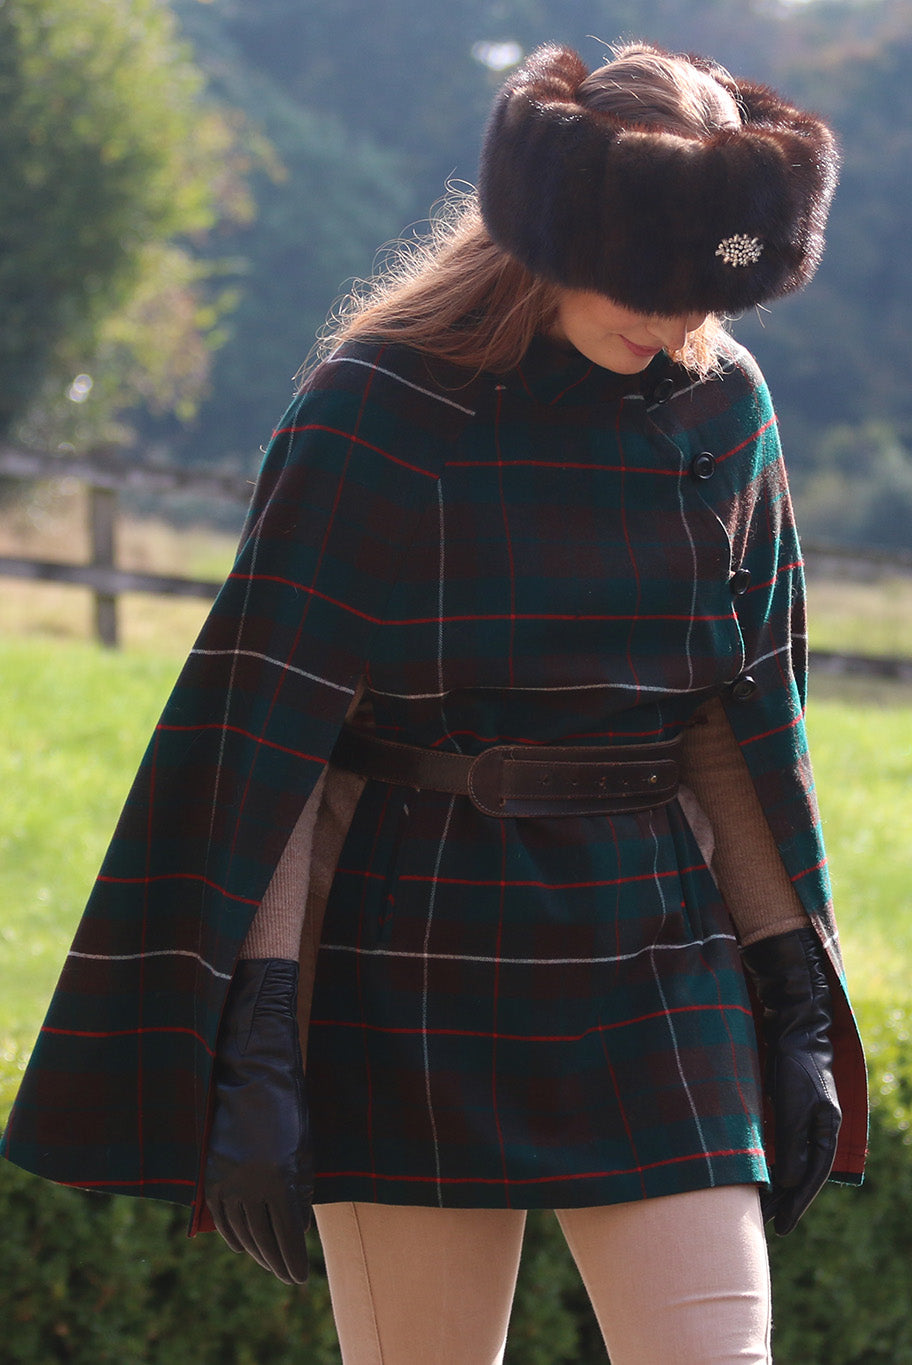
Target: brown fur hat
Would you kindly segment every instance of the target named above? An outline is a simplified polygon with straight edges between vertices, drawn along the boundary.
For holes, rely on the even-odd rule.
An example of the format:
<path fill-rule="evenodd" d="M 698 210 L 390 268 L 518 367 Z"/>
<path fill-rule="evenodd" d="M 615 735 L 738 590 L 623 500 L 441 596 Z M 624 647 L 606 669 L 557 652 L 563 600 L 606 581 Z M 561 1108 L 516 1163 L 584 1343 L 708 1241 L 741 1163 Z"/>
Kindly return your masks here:
<path fill-rule="evenodd" d="M 742 119 L 741 127 L 685 136 L 648 125 L 639 126 L 579 103 L 576 93 L 589 72 L 579 56 L 570 49 L 548 45 L 540 48 L 503 84 L 485 132 L 479 176 L 479 199 L 484 222 L 492 239 L 534 273 L 567 287 L 596 291 L 637 312 L 670 316 L 699 311 L 731 313 L 802 287 L 813 275 L 823 250 L 826 217 L 838 176 L 839 158 L 833 133 L 817 117 L 790 106 L 768 87 L 734 80 L 714 63 L 692 55 L 683 58 L 719 81 L 736 99 Z M 638 50 L 669 56 L 657 49 L 638 44 Z"/>

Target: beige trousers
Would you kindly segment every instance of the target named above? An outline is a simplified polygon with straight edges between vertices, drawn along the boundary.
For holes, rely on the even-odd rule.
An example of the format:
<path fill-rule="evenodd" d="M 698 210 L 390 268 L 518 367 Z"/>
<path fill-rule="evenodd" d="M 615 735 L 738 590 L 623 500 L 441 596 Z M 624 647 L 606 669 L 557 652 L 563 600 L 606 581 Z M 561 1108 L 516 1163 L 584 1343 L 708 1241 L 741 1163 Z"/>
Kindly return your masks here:
<path fill-rule="evenodd" d="M 555 1211 L 593 1306 L 613 1365 L 770 1365 L 770 1302 L 767 1252 L 756 1187 L 744 1184 L 604 1207 Z M 526 1214 L 516 1210 L 474 1210 L 336 1203 L 317 1206 L 316 1212 L 344 1365 L 501 1365 L 509 1322 Z"/>

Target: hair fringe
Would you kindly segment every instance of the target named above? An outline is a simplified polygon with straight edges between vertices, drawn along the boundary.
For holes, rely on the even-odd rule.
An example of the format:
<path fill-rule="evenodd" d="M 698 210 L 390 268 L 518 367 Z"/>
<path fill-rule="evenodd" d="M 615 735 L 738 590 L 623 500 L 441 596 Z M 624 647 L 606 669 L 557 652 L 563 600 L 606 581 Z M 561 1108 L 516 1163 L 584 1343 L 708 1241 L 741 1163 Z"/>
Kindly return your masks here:
<path fill-rule="evenodd" d="M 375 274 L 355 281 L 348 293 L 336 301 L 296 378 L 300 385 L 318 364 L 348 340 L 367 340 L 405 344 L 467 370 L 466 384 L 480 372 L 505 373 L 519 365 L 535 335 L 549 330 L 556 318 L 560 287 L 536 276 L 492 242 L 483 225 L 474 192 L 452 191 L 435 207 L 427 232 L 417 239 L 400 238 L 379 249 Z M 724 324 L 712 315 L 672 357 L 702 379 L 718 370 L 718 344 Z"/>

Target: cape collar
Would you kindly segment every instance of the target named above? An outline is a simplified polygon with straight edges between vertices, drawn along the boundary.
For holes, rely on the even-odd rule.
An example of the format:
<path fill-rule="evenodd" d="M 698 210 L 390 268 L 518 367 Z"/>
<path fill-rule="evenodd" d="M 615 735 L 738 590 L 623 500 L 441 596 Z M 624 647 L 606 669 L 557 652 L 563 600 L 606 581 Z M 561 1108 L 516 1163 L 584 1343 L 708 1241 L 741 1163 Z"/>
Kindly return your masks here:
<path fill-rule="evenodd" d="M 651 399 L 658 384 L 677 367 L 664 352 L 655 357 L 646 369 L 634 375 L 618 374 L 596 364 L 585 357 L 573 347 L 562 345 L 543 335 L 534 338 L 520 364 L 512 373 L 504 377 L 509 388 L 526 392 L 536 401 L 544 405 L 582 406 L 615 401 L 631 396 Z"/>

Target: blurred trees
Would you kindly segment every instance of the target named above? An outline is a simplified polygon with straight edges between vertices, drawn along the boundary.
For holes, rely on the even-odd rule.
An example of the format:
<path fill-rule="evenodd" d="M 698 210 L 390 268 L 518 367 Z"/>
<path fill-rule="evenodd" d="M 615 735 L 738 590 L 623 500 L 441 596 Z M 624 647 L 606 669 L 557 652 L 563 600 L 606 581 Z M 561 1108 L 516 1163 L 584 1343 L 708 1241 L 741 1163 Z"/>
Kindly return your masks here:
<path fill-rule="evenodd" d="M 827 251 L 817 277 L 806 293 L 775 305 L 768 319 L 745 319 L 737 334 L 760 355 L 780 411 L 805 536 L 912 549 L 912 394 L 906 373 L 912 310 L 912 277 L 906 257 L 912 224 L 912 90 L 907 76 L 912 55 L 912 9 L 907 0 L 869 0 L 865 3 L 818 3 L 804 6 L 787 21 L 790 40 L 771 53 L 768 76 L 823 113 L 839 132 L 844 154 L 843 174 L 830 219 Z"/>
<path fill-rule="evenodd" d="M 294 375 L 304 361 L 331 302 L 346 279 L 370 271 L 375 249 L 407 221 L 412 208 L 409 161 L 401 150 L 381 144 L 361 119 L 345 124 L 333 109 L 305 104 L 293 97 L 293 71 L 319 59 L 318 47 L 299 32 L 298 17 L 324 7 L 273 1 L 255 6 L 235 0 L 210 5 L 194 0 L 179 0 L 174 6 L 218 101 L 243 112 L 247 138 L 254 156 L 249 183 L 257 205 L 257 216 L 250 224 L 222 223 L 205 250 L 221 261 L 220 280 L 237 293 L 237 307 L 223 320 L 224 344 L 214 357 L 212 395 L 191 426 L 163 422 L 146 428 L 188 462 L 234 459 L 247 469 L 292 394 Z M 361 77 L 350 88 L 351 107 L 358 107 L 367 84 Z"/>
<path fill-rule="evenodd" d="M 846 163 L 821 271 L 807 293 L 735 321 L 734 330 L 759 356 L 776 401 L 806 534 L 907 545 L 912 508 L 912 399 L 905 375 L 912 279 L 904 261 L 912 213 L 912 5 L 909 0 L 744 0 L 423 0 L 256 0 L 170 0 L 182 34 L 192 44 L 196 71 L 176 41 L 165 0 L 7 0 L 0 12 L 0 118 L 0 144 L 15 187 L 0 207 L 0 297 L 7 324 L 0 348 L 0 424 L 32 394 L 39 376 L 64 355 L 67 374 L 84 368 L 134 406 L 146 440 L 164 443 L 178 460 L 234 462 L 250 469 L 332 302 L 358 276 L 370 273 L 376 249 L 423 219 L 450 179 L 474 180 L 481 132 L 493 92 L 511 64 L 541 40 L 569 42 L 594 66 L 617 38 L 640 37 L 674 49 L 709 52 L 739 74 L 770 83 L 831 119 L 842 139 Z M 61 406 L 75 416 L 59 391 L 38 410 L 52 426 Z M 238 171 L 244 167 L 256 213 L 246 217 Z M 102 359 L 93 371 L 82 359 L 91 342 Z M 188 415 L 207 382 L 209 390 L 194 421 Z M 98 387 L 79 419 L 88 423 Z"/>
<path fill-rule="evenodd" d="M 0 434 L 28 413 L 43 431 L 57 431 L 66 381 L 82 370 L 94 377 L 93 411 L 100 414 L 132 400 L 189 413 L 209 369 L 204 335 L 209 321 L 197 288 L 203 270 L 185 242 L 205 232 L 220 214 L 242 214 L 251 207 L 240 178 L 232 173 L 232 131 L 202 100 L 203 80 L 178 36 L 172 14 L 160 0 L 6 0 L 0 9 L 0 151 L 5 175 L 0 210 Z M 91 390 L 85 376 L 72 396 L 80 400 Z"/>

